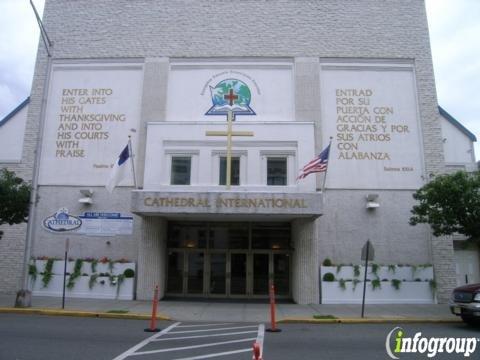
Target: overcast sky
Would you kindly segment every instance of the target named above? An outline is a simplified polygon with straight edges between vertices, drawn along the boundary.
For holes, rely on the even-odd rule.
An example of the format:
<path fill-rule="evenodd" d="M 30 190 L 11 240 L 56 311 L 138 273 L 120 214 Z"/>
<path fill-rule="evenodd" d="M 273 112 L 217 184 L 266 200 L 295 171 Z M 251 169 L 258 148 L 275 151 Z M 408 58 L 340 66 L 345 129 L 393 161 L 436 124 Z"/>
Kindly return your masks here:
<path fill-rule="evenodd" d="M 480 141 L 480 0 L 426 0 L 438 99 L 440 105 L 478 137 Z M 28 0 L 0 0 L 0 120 L 29 95 L 39 34 L 36 22 Z M 34 0 L 39 12 L 43 11 L 44 0 Z M 476 159 L 480 158 L 480 143 L 476 143 Z"/>

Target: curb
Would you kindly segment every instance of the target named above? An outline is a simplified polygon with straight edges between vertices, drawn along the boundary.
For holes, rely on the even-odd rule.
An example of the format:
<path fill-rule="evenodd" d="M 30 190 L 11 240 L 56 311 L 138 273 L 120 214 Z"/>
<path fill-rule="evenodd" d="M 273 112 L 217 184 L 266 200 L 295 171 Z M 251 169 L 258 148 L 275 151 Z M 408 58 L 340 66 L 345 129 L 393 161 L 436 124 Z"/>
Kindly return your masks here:
<path fill-rule="evenodd" d="M 287 318 L 279 319 L 276 323 L 311 324 L 390 324 L 413 323 L 428 323 L 432 324 L 461 323 L 461 319 L 451 318 L 440 318 L 436 319 L 426 318 L 402 318 L 398 317 L 390 318 L 347 318 L 325 319 L 299 318 Z M 0 314 L 5 313 L 38 315 L 57 316 L 85 317 L 96 318 L 124 319 L 145 320 L 150 320 L 152 316 L 148 314 L 132 313 L 120 314 L 116 313 L 100 312 L 73 310 L 52 309 L 42 308 L 22 308 L 0 307 Z M 172 321 L 170 317 L 164 314 L 157 314 L 157 320 Z"/>
<path fill-rule="evenodd" d="M 278 323 L 293 323 L 316 324 L 340 324 L 338 323 L 347 324 L 387 324 L 410 323 L 429 323 L 433 324 L 438 323 L 438 324 L 447 323 L 461 323 L 461 319 L 449 318 L 441 318 L 437 319 L 425 318 L 400 318 L 397 317 L 393 318 L 347 318 L 325 319 L 297 318 L 285 318 L 278 321 Z"/>
<path fill-rule="evenodd" d="M 37 315 L 60 316 L 82 317 L 101 318 L 124 319 L 149 320 L 151 319 L 151 315 L 145 314 L 128 313 L 124 314 L 101 312 L 84 311 L 72 310 L 52 309 L 40 308 L 16 308 L 0 307 L 0 313 L 27 314 Z M 157 320 L 162 320 L 169 321 L 172 319 L 166 315 L 162 314 L 157 314 Z"/>

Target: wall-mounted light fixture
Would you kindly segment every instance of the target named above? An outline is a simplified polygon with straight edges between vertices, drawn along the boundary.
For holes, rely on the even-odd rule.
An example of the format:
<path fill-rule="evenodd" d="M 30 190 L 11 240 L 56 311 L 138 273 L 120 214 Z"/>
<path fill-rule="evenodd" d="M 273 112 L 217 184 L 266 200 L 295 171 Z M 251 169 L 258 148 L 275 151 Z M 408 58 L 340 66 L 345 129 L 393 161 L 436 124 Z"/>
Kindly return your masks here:
<path fill-rule="evenodd" d="M 379 207 L 378 199 L 379 195 L 377 194 L 368 194 L 366 197 L 367 202 L 366 207 L 368 209 L 374 209 Z"/>
<path fill-rule="evenodd" d="M 93 202 L 92 198 L 93 194 L 93 190 L 89 189 L 80 189 L 80 192 L 83 197 L 82 197 L 77 201 L 80 203 L 88 205 L 92 204 Z"/>

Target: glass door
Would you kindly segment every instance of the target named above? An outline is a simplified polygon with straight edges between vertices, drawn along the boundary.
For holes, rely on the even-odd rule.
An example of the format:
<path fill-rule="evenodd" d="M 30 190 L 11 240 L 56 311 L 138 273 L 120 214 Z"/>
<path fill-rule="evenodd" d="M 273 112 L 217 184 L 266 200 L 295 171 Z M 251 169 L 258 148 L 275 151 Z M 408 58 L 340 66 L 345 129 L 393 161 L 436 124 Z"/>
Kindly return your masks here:
<path fill-rule="evenodd" d="M 184 294 L 184 251 L 169 251 L 168 256 L 168 266 L 167 289 L 167 293 L 178 294 Z"/>
<path fill-rule="evenodd" d="M 269 253 L 253 253 L 253 295 L 268 295 L 269 291 L 269 273 L 270 275 L 269 266 Z"/>
<path fill-rule="evenodd" d="M 195 252 L 187 252 L 187 294 L 204 294 L 204 252 L 193 251 Z"/>
<path fill-rule="evenodd" d="M 226 291 L 227 285 L 226 286 L 227 278 L 227 271 L 226 273 L 227 265 L 227 258 L 226 253 L 211 253 L 209 259 L 210 257 L 210 263 L 209 286 L 209 294 L 214 295 L 226 295 Z"/>
<path fill-rule="evenodd" d="M 231 253 L 230 256 L 230 296 L 243 296 L 247 295 L 247 253 Z"/>

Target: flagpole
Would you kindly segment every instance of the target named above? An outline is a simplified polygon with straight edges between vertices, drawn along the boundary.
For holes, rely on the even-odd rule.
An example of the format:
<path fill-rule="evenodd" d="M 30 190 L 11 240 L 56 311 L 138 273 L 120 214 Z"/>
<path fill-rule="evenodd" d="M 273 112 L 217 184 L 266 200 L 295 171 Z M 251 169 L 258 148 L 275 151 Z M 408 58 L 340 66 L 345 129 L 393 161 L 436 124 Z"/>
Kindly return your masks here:
<path fill-rule="evenodd" d="M 329 159 L 331 151 L 331 145 L 333 137 L 330 137 L 330 141 L 328 146 L 329 148 L 327 160 L 327 166 L 325 172 L 322 186 L 321 191 L 323 195 L 325 189 L 326 181 L 329 165 Z"/>
<path fill-rule="evenodd" d="M 132 169 L 134 182 L 134 188 L 137 189 L 137 186 L 135 168 L 134 163 L 132 146 L 131 141 L 131 137 L 129 134 L 128 139 L 129 137 L 128 142 L 129 156 L 131 160 Z"/>

